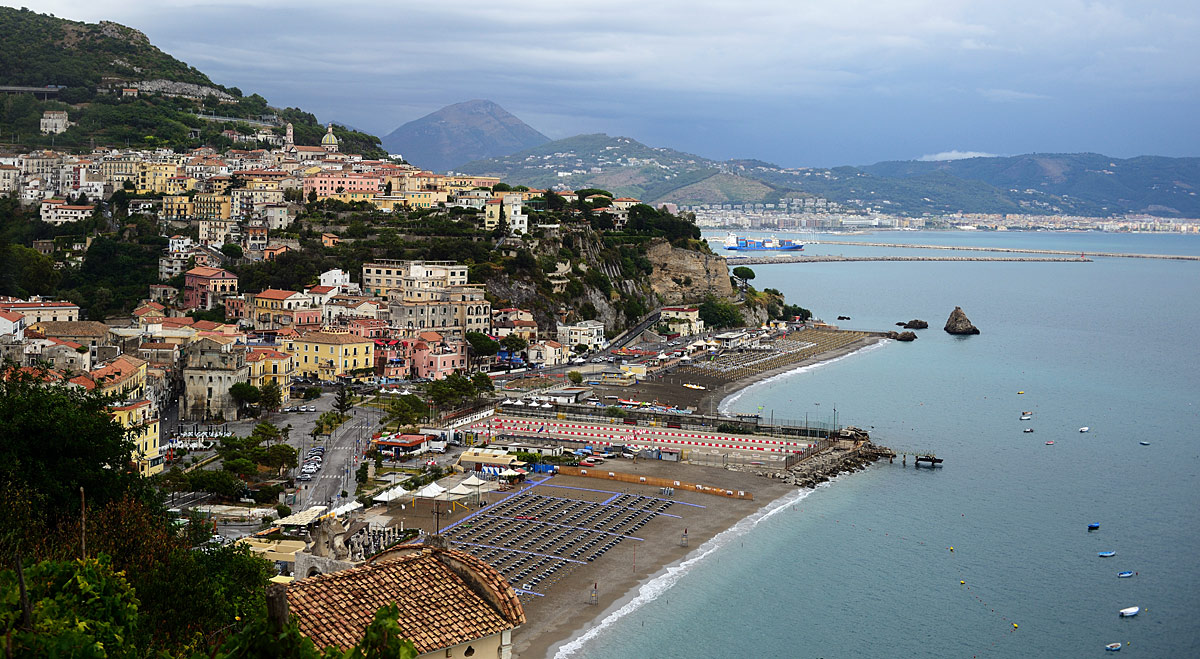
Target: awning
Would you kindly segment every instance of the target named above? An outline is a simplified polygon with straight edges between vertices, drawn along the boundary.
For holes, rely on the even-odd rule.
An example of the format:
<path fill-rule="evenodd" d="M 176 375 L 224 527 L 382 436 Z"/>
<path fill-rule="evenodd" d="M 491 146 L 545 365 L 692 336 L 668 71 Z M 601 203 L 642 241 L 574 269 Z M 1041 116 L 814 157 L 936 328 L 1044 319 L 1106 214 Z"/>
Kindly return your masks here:
<path fill-rule="evenodd" d="M 276 524 L 287 526 L 305 526 L 320 518 L 328 508 L 325 506 L 315 506 L 303 511 L 280 519 Z"/>

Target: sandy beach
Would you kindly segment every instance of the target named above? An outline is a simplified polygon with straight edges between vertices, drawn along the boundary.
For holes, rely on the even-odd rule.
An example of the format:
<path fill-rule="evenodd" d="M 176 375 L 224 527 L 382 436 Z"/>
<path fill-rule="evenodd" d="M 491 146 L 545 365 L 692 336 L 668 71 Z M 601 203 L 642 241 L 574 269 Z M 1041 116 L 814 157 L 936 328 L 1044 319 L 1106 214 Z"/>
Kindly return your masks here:
<path fill-rule="evenodd" d="M 749 474 L 684 464 L 649 461 L 621 462 L 611 465 L 611 470 L 707 483 L 753 492 L 755 500 L 747 501 L 678 490 L 673 498 L 682 503 L 698 504 L 704 508 L 676 504 L 670 510 L 680 518 L 661 518 L 641 530 L 642 542 L 625 542 L 597 561 L 579 566 L 548 589 L 544 597 L 523 597 L 528 621 L 514 635 L 514 656 L 533 658 L 546 657 L 560 644 L 574 638 L 594 625 L 616 605 L 633 595 L 638 587 L 668 565 L 684 559 L 705 542 L 781 496 L 795 491 L 795 487 Z M 559 476 L 552 480 L 557 484 L 658 496 L 658 488 L 635 484 L 598 481 L 594 479 Z M 597 602 L 591 603 L 592 585 L 597 585 Z M 680 545 L 685 528 L 688 536 L 687 547 Z"/>
<path fill-rule="evenodd" d="M 642 530 L 645 542 L 627 542 L 594 563 L 583 565 L 564 576 L 542 597 L 524 597 L 528 623 L 514 634 L 514 655 L 532 659 L 552 656 L 558 647 L 584 633 L 635 596 L 640 586 L 668 567 L 697 552 L 704 543 L 783 496 L 796 491 L 796 486 L 742 472 L 671 462 L 647 461 L 631 462 L 615 461 L 604 468 L 706 483 L 753 492 L 753 502 L 677 490 L 674 498 L 680 502 L 699 504 L 704 508 L 677 505 L 671 509 L 680 519 L 662 519 Z M 677 376 L 642 382 L 632 387 L 595 387 L 600 395 L 619 395 L 687 407 L 705 412 L 754 383 L 801 368 L 836 359 L 881 341 L 883 337 L 867 335 L 831 349 L 733 381 L 711 378 L 707 383 L 694 375 L 687 375 L 687 382 L 704 383 L 705 391 L 683 388 Z M 601 488 L 656 496 L 658 488 L 622 483 L 606 483 L 588 479 L 559 476 L 554 482 L 585 481 L 580 487 Z M 686 527 L 688 535 L 687 547 L 681 545 L 681 536 Z M 597 585 L 597 601 L 592 604 L 591 591 Z"/>

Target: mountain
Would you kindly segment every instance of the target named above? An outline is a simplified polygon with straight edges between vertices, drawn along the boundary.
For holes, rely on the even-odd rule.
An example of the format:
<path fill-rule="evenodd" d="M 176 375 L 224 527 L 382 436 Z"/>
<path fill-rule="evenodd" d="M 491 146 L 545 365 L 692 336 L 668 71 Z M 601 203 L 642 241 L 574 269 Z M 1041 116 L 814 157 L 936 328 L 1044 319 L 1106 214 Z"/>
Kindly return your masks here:
<path fill-rule="evenodd" d="M 1200 158 L 1171 158 L 1148 156 L 1122 160 L 1096 154 L 1035 154 L 1002 158 L 979 158 L 941 162 L 908 161 L 879 163 L 865 167 L 787 168 L 757 160 L 717 161 L 667 148 L 650 147 L 630 138 L 591 134 L 558 140 L 508 156 L 475 161 L 458 168 L 468 173 L 501 176 L 506 182 L 537 187 L 601 188 L 650 203 L 711 204 L 770 203 L 786 197 L 818 196 L 851 208 L 909 215 L 963 212 L 988 213 L 1065 214 L 1100 216 L 1140 213 L 1168 216 L 1200 217 Z"/>
<path fill-rule="evenodd" d="M 282 135 L 282 122 L 293 122 L 298 145 L 317 145 L 326 131 L 313 115 L 297 108 L 275 109 L 259 94 L 244 95 L 238 88 L 218 85 L 202 72 L 155 47 L 141 31 L 107 21 L 92 24 L 68 20 L 24 9 L 0 8 L 0 85 L 60 88 L 49 101 L 30 94 L 0 95 L 0 136 L 7 140 L 3 147 L 17 150 L 38 148 L 83 149 L 95 145 L 190 148 L 205 145 L 227 148 L 233 143 L 220 133 L 227 128 L 248 136 L 255 128 L 242 120 L 272 124 L 275 132 Z M 376 158 L 385 155 L 376 136 L 334 126 L 343 150 Z M 63 134 L 44 136 L 39 131 L 40 117 L 45 110 L 66 110 L 73 125 Z M 135 99 L 119 94 L 122 87 L 137 87 L 140 91 Z M 230 118 L 226 120 L 203 119 L 200 114 Z"/>
<path fill-rule="evenodd" d="M 435 171 L 446 171 L 469 161 L 502 156 L 550 142 L 548 138 L 493 102 L 486 100 L 472 100 L 451 105 L 401 126 L 383 138 L 382 143 L 389 153 L 401 153 L 408 162 L 423 168 Z"/>
<path fill-rule="evenodd" d="M 1200 158 L 1174 158 L 1151 156 L 1121 159 L 1093 153 L 1073 154 L 1031 154 L 1008 157 L 988 157 L 936 162 L 922 161 L 881 162 L 861 169 L 873 175 L 904 179 L 941 173 L 965 180 L 978 181 L 1005 192 L 1008 196 L 1044 197 L 1057 198 L 1061 205 L 1093 208 L 1092 214 L 1106 215 L 1116 212 L 1141 212 L 1159 215 L 1185 215 L 1195 217 L 1200 211 Z"/>

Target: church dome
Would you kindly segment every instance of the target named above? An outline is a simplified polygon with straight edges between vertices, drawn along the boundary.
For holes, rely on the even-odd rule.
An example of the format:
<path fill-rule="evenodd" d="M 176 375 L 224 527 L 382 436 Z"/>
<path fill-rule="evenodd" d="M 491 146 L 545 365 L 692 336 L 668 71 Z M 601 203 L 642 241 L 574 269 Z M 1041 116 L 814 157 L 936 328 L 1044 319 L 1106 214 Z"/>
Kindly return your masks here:
<path fill-rule="evenodd" d="M 323 146 L 338 146 L 338 138 L 334 134 L 332 124 L 328 124 L 327 133 L 322 137 L 321 144 Z"/>

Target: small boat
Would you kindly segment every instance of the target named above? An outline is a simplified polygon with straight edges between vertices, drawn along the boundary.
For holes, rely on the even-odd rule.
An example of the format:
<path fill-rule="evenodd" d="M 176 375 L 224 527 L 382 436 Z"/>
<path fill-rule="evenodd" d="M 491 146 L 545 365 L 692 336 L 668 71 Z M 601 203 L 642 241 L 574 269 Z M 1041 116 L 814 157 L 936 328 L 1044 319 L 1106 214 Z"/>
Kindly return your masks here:
<path fill-rule="evenodd" d="M 1054 445 L 1055 442 L 1052 440 L 1044 442 L 1047 445 Z"/>
<path fill-rule="evenodd" d="M 1033 433 L 1034 431 L 1035 430 L 1031 428 L 1027 428 L 1022 431 L 1025 433 Z"/>
<path fill-rule="evenodd" d="M 1135 606 L 1123 609 L 1119 611 L 1120 617 L 1132 617 L 1137 615 L 1140 611 L 1140 607 Z"/>
<path fill-rule="evenodd" d="M 1024 416 L 1027 416 L 1032 415 L 1032 411 L 1024 411 L 1020 413 Z"/>
<path fill-rule="evenodd" d="M 1122 647 L 1121 643 L 1111 643 L 1104 646 L 1107 651 L 1120 651 Z"/>
<path fill-rule="evenodd" d="M 1020 420 L 1029 420 L 1032 418 L 1031 415 L 1026 414 L 1021 416 L 1020 415 Z"/>
<path fill-rule="evenodd" d="M 1094 530 L 1098 530 L 1100 528 L 1100 524 L 1098 523 L 1089 523 L 1086 528 L 1090 531 Z"/>
<path fill-rule="evenodd" d="M 1109 550 L 1111 551 L 1106 551 L 1098 552 L 1098 556 L 1104 558 L 1111 557 L 1116 555 L 1115 551 Z"/>
<path fill-rule="evenodd" d="M 1022 395 L 1026 392 L 1022 391 L 1018 391 L 1017 393 L 1018 395 Z"/>
<path fill-rule="evenodd" d="M 1150 444 L 1150 442 L 1146 441 L 1139 441 L 1139 444 L 1145 446 L 1151 445 Z"/>
<path fill-rule="evenodd" d="M 1131 571 L 1122 571 L 1117 574 L 1117 578 L 1131 578 L 1135 573 Z"/>
<path fill-rule="evenodd" d="M 1079 433 L 1085 433 L 1089 432 L 1090 428 L 1091 427 L 1086 426 L 1079 428 Z"/>

